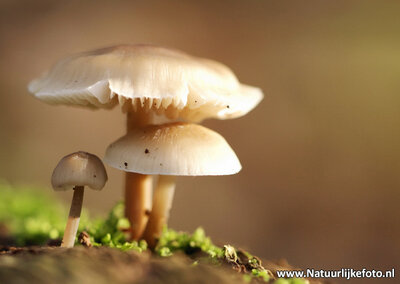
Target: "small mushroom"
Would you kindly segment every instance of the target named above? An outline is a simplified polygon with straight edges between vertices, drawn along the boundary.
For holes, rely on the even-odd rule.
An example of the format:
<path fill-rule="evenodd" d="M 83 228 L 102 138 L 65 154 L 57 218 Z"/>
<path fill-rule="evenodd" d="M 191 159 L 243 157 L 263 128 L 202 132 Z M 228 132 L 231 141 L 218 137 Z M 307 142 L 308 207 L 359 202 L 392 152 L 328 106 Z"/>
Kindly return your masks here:
<path fill-rule="evenodd" d="M 223 137 L 217 133 L 200 125 L 184 123 L 170 123 L 162 125 L 154 125 L 131 132 L 110 145 L 107 149 L 104 162 L 115 168 L 147 175 L 160 175 L 154 193 L 152 210 L 144 234 L 144 238 L 148 243 L 150 247 L 154 248 L 162 232 L 162 229 L 167 223 L 175 189 L 175 176 L 231 175 L 241 171 L 241 165 L 235 153 Z"/>
<path fill-rule="evenodd" d="M 74 189 L 73 197 L 70 209 L 69 215 L 62 242 L 61 247 L 73 247 L 79 224 L 84 192 L 84 187 L 87 186 L 95 190 L 101 190 L 104 186 L 107 180 L 107 173 L 101 160 L 96 156 L 86 152 L 80 151 L 68 155 L 62 158 L 54 170 L 52 176 L 51 181 L 54 191 L 63 191 L 71 189 Z"/>

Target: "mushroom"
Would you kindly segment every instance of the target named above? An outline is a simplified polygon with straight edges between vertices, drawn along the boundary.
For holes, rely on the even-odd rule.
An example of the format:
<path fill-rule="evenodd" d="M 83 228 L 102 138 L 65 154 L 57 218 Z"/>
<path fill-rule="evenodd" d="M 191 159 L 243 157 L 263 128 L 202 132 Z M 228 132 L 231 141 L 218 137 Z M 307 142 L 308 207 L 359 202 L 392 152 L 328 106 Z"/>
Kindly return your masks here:
<path fill-rule="evenodd" d="M 126 171 L 149 175 L 160 175 L 154 194 L 152 211 L 143 237 L 148 243 L 150 247 L 154 248 L 163 228 L 167 223 L 175 188 L 175 176 L 231 175 L 241 171 L 241 165 L 235 153 L 223 137 L 219 134 L 207 128 L 196 124 L 180 123 L 170 123 L 161 125 L 152 125 L 141 129 L 137 129 L 124 136 L 109 146 L 106 151 L 105 162 L 111 166 Z"/>
<path fill-rule="evenodd" d="M 53 172 L 51 179 L 52 186 L 55 191 L 63 191 L 73 189 L 74 191 L 68 219 L 65 230 L 62 242 L 61 247 L 73 247 L 79 224 L 84 192 L 84 187 L 87 186 L 95 190 L 101 190 L 104 186 L 107 180 L 107 173 L 101 160 L 96 156 L 86 152 L 80 151 L 68 155 L 62 158 L 57 165 Z"/>
<path fill-rule="evenodd" d="M 179 51 L 150 45 L 120 45 L 74 55 L 60 61 L 48 72 L 38 79 L 31 82 L 27 88 L 39 99 L 52 104 L 78 105 L 93 108 L 111 108 L 119 103 L 123 112 L 127 114 L 127 134 L 139 128 L 151 124 L 157 123 L 157 118 L 162 123 L 169 122 L 181 119 L 191 122 L 199 122 L 206 118 L 228 119 L 243 116 L 257 105 L 263 97 L 262 91 L 258 88 L 242 84 L 238 80 L 232 71 L 224 65 L 211 60 L 195 57 Z M 148 220 L 146 213 L 150 208 L 152 181 L 148 175 L 127 172 L 126 176 L 125 189 L 125 213 L 132 226 L 132 239 L 139 239 L 142 234 Z"/>

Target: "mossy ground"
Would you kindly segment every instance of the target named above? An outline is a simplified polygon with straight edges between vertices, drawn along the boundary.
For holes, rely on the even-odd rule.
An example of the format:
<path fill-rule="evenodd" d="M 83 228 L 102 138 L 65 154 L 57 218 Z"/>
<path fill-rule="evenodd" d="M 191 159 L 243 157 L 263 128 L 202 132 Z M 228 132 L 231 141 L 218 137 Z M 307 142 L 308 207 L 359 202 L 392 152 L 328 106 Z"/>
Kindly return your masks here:
<path fill-rule="evenodd" d="M 77 238 L 76 244 L 78 248 L 82 244 L 100 248 L 105 247 L 115 248 L 123 252 L 143 253 L 152 255 L 156 254 L 160 258 L 170 258 L 174 255 L 184 255 L 189 259 L 190 267 L 206 265 L 216 267 L 231 267 L 242 275 L 241 279 L 245 282 L 259 282 L 281 284 L 294 284 L 309 283 L 305 279 L 275 279 L 273 272 L 279 265 L 273 266 L 269 269 L 262 264 L 260 259 L 245 251 L 237 250 L 230 245 L 218 246 L 214 245 L 209 237 L 207 237 L 203 229 L 199 228 L 192 233 L 180 232 L 165 228 L 162 236 L 155 250 L 151 254 L 145 241 L 133 242 L 127 241 L 126 231 L 129 227 L 129 222 L 123 215 L 124 210 L 123 204 L 119 202 L 110 212 L 106 218 L 90 219 L 87 213 L 83 211 L 78 234 L 85 237 Z M 7 240 L 17 246 L 23 246 L 30 245 L 41 246 L 51 243 L 57 243 L 63 234 L 67 212 L 65 208 L 38 190 L 12 187 L 6 184 L 0 184 L 0 223 L 3 227 L 3 236 L 0 240 L 0 246 L 2 240 Z M 3 249 L 3 254 L 10 254 L 11 249 Z"/>

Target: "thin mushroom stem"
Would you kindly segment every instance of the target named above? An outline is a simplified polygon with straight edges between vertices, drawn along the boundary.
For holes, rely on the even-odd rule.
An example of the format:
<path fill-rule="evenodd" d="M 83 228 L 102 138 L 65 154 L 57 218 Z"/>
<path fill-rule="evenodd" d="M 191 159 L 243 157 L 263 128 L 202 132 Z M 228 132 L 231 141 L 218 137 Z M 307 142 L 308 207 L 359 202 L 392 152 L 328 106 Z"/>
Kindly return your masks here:
<path fill-rule="evenodd" d="M 75 186 L 71 205 L 68 219 L 63 238 L 62 242 L 61 247 L 65 247 L 70 248 L 74 246 L 76 236 L 79 224 L 82 206 L 84 193 L 84 186 Z"/>
<path fill-rule="evenodd" d="M 152 184 L 152 176 L 130 172 L 126 172 L 125 185 L 125 216 L 130 221 L 131 227 L 131 240 L 139 240 L 142 236 L 148 221 L 148 213 L 151 208 Z M 127 133 L 133 130 L 151 123 L 151 114 L 145 113 L 143 109 L 139 109 L 135 112 L 128 112 L 127 117 Z"/>
<path fill-rule="evenodd" d="M 163 175 L 159 177 L 156 189 L 155 190 L 153 198 L 153 206 L 147 226 L 144 234 L 144 238 L 147 242 L 150 248 L 155 248 L 156 244 L 162 233 L 163 228 L 167 223 L 169 215 L 170 210 L 172 206 L 173 199 L 175 190 L 175 178 L 176 177 L 172 176 Z"/>

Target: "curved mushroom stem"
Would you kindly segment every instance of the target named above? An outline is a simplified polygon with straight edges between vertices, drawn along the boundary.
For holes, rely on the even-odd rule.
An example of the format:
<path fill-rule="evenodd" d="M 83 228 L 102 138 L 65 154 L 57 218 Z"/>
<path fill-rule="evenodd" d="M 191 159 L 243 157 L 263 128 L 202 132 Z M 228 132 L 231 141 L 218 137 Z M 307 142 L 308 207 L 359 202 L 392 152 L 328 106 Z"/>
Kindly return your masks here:
<path fill-rule="evenodd" d="M 167 223 L 169 215 L 170 210 L 172 206 L 175 188 L 175 176 L 166 176 L 164 175 L 159 177 L 158 183 L 154 193 L 153 202 L 153 206 L 147 226 L 144 234 L 144 238 L 147 242 L 150 248 L 155 248 L 156 244 L 162 233 L 163 228 Z"/>
<path fill-rule="evenodd" d="M 141 238 L 146 226 L 148 219 L 148 213 L 151 209 L 152 183 L 152 176 L 139 174 L 130 172 L 127 172 L 125 182 L 125 216 L 130 221 L 131 227 L 131 240 L 137 240 Z M 128 133 L 133 129 L 144 126 L 151 123 L 151 114 L 145 113 L 143 109 L 139 109 L 135 112 L 128 112 L 127 117 L 127 131 Z"/>
<path fill-rule="evenodd" d="M 71 205 L 68 219 L 63 238 L 62 242 L 61 247 L 65 247 L 70 248 L 74 246 L 76 236 L 79 224 L 82 206 L 84 193 L 84 186 L 75 186 L 74 189 L 73 197 Z"/>

